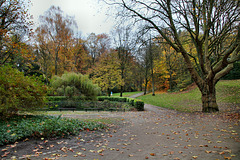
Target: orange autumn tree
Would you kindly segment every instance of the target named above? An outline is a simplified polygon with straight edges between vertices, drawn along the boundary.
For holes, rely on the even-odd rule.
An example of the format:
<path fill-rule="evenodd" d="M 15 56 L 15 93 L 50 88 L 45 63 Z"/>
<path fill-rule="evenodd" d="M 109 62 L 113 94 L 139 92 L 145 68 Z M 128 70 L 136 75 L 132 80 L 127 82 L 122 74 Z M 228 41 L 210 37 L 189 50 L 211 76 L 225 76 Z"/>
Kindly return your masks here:
<path fill-rule="evenodd" d="M 57 74 L 62 74 L 65 70 L 69 71 L 74 70 L 74 55 L 73 51 L 74 45 L 74 35 L 73 30 L 75 26 L 76 28 L 76 23 L 73 17 L 67 16 L 68 15 L 65 16 L 62 10 L 58 7 L 53 6 L 47 11 L 46 11 L 44 15 L 40 17 L 41 24 L 36 30 L 36 38 L 37 42 L 36 44 L 38 52 L 38 53 L 42 54 L 41 57 L 46 56 L 51 57 L 51 61 L 49 69 L 52 74 L 59 75 Z"/>
<path fill-rule="evenodd" d="M 24 51 L 26 49 L 26 45 L 24 45 L 22 41 L 18 41 L 21 40 L 17 37 L 22 37 L 27 34 L 30 33 L 30 27 L 32 23 L 30 20 L 30 15 L 28 14 L 28 10 L 27 8 L 30 2 L 31 1 L 17 0 L 19 1 L 13 0 L 5 0 L 0 2 L 0 20 L 1 18 L 0 25 L 0 65 L 10 62 L 10 61 L 14 63 L 13 61 L 13 57 L 23 56 L 26 58 L 30 58 L 29 53 Z"/>
<path fill-rule="evenodd" d="M 192 83 L 190 75 L 187 73 L 185 64 L 181 63 L 182 61 L 182 57 L 178 55 L 176 51 L 160 36 L 157 36 L 157 37 L 153 39 L 154 43 L 154 51 L 158 53 L 155 54 L 157 55 L 155 60 L 154 63 L 155 64 L 154 73 L 156 77 L 157 88 L 161 90 L 162 89 L 173 91 L 174 90 L 181 90 L 186 87 L 186 85 Z M 188 43 L 188 48 L 193 52 L 191 47 L 192 43 L 190 43 L 189 45 Z M 172 38 L 168 35 L 170 40 Z"/>
<path fill-rule="evenodd" d="M 72 46 L 73 58 L 73 63 L 74 67 L 73 68 L 72 66 L 73 70 L 71 70 L 79 73 L 86 74 L 88 69 L 92 66 L 90 64 L 89 62 L 91 61 L 91 57 L 90 56 L 87 52 L 85 45 L 86 41 L 85 41 L 79 37 L 74 39 L 74 45 Z"/>

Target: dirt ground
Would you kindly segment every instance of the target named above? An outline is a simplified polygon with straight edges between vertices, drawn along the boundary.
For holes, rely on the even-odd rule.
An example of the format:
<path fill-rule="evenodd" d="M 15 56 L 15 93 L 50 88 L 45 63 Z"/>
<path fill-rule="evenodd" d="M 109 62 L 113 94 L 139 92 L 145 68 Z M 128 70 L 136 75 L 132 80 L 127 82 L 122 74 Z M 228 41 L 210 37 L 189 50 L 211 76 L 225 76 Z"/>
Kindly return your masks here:
<path fill-rule="evenodd" d="M 29 140 L 11 145 L 0 147 L 0 156 L 3 160 L 8 159 L 30 159 L 34 160 L 45 159 L 51 159 L 72 160 L 76 159 L 91 160 L 142 160 L 146 159 L 165 160 L 189 160 L 193 159 L 206 160 L 221 160 L 225 159 L 240 160 L 240 129 L 239 124 L 240 122 L 238 114 L 227 114 L 219 113 L 215 114 L 193 113 L 182 113 L 171 110 L 164 109 L 154 106 L 145 104 L 146 111 L 142 112 L 115 112 L 101 115 L 101 112 L 87 115 L 74 115 L 74 118 L 82 119 L 91 117 L 96 118 L 117 118 L 118 122 L 114 125 L 110 125 L 108 130 L 89 132 L 80 132 L 78 136 L 70 137 L 68 139 L 46 140 Z M 8 152 L 7 157 L 1 157 L 1 156 Z M 70 118 L 72 115 L 63 115 Z"/>

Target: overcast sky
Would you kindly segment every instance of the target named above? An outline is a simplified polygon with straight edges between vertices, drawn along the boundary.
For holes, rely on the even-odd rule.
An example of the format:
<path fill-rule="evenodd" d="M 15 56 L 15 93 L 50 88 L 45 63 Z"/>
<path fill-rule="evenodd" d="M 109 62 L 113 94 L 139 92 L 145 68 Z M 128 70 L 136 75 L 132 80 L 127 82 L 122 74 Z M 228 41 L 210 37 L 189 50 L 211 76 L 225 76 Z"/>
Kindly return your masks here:
<path fill-rule="evenodd" d="M 98 0 L 31 0 L 32 4 L 31 9 L 30 7 L 30 12 L 33 16 L 35 24 L 37 25 L 38 19 L 39 16 L 44 14 L 44 12 L 48 10 L 52 5 L 58 6 L 63 10 L 65 14 L 67 14 L 71 16 L 75 16 L 75 19 L 77 22 L 79 30 L 80 31 L 82 32 L 83 36 L 86 36 L 93 32 L 94 33 L 98 34 L 103 33 L 109 33 L 111 29 L 114 24 L 114 18 L 110 18 L 106 15 L 108 10 L 108 6 Z"/>

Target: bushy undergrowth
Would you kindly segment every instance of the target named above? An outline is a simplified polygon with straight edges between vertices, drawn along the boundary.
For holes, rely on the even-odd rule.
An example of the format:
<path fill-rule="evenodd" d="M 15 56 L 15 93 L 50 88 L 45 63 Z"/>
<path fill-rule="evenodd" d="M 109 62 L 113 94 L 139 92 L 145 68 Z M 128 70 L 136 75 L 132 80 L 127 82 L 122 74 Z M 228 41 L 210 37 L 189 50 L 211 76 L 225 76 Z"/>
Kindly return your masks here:
<path fill-rule="evenodd" d="M 0 121 L 0 145 L 2 145 L 12 143 L 18 140 L 22 140 L 26 138 L 59 138 L 66 137 L 70 135 L 75 135 L 79 133 L 79 131 L 88 130 L 95 130 L 105 128 L 103 124 L 91 122 L 84 122 L 77 119 L 73 119 L 61 118 L 61 116 L 57 117 L 51 116 L 18 116 L 16 117 L 8 120 L 2 121 Z"/>
<path fill-rule="evenodd" d="M 38 109 L 39 108 L 43 107 L 45 103 L 45 97 L 47 93 L 48 87 L 46 86 L 39 80 L 35 77 L 30 77 L 26 76 L 25 77 L 23 72 L 19 72 L 18 70 L 11 67 L 11 66 L 5 65 L 7 66 L 1 66 L 0 69 L 0 116 L 7 117 L 15 114 L 20 111 L 25 111 L 30 112 Z"/>

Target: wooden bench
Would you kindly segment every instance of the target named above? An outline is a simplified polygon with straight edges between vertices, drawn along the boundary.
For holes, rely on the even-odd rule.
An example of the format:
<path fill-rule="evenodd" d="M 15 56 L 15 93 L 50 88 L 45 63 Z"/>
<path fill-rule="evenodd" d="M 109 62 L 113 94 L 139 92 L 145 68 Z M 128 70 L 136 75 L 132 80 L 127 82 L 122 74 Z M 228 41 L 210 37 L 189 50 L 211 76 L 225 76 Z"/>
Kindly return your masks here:
<path fill-rule="evenodd" d="M 83 109 L 87 112 L 89 110 L 93 110 L 91 111 L 97 110 L 98 112 L 103 109 L 101 108 L 85 108 Z"/>
<path fill-rule="evenodd" d="M 124 109 L 118 108 L 109 108 L 109 109 L 111 112 L 116 111 L 124 111 L 125 113 L 125 107 Z"/>
<path fill-rule="evenodd" d="M 58 108 L 60 112 L 63 110 L 72 110 L 73 112 L 77 109 L 75 108 Z"/>

